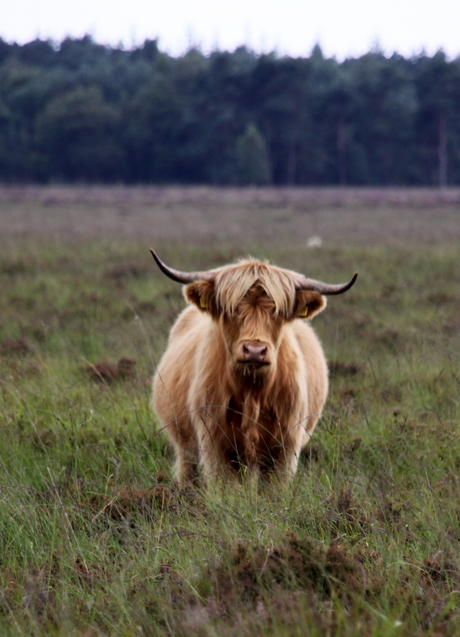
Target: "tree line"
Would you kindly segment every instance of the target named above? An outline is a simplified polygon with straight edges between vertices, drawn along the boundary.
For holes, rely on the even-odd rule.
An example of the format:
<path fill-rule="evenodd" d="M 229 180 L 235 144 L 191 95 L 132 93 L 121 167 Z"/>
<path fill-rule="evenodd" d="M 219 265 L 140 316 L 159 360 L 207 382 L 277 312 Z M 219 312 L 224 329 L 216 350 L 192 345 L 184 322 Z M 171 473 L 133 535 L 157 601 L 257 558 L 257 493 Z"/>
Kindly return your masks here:
<path fill-rule="evenodd" d="M 129 50 L 102 45 L 87 36 L 80 39 L 67 38 L 58 44 L 38 39 L 23 45 L 0 40 L 0 183 L 65 182 L 139 183 L 321 185 L 408 185 L 419 186 L 460 184 L 460 59 L 448 60 L 441 50 L 431 57 L 423 54 L 409 58 L 372 51 L 358 58 L 341 61 L 325 58 L 317 45 L 309 57 L 296 58 L 256 53 L 242 46 L 232 52 L 218 51 L 206 55 L 195 48 L 176 58 L 161 51 L 155 39 Z"/>

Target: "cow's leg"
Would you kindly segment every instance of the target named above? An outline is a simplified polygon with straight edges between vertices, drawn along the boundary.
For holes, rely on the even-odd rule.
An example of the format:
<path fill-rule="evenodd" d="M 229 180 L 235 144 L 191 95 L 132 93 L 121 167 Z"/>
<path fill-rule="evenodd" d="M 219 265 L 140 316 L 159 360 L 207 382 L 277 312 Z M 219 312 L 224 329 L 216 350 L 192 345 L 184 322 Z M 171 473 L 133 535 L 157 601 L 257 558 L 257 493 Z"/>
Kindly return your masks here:
<path fill-rule="evenodd" d="M 306 434 L 304 426 L 298 422 L 292 426 L 291 431 L 292 435 L 287 435 L 283 449 L 278 461 L 278 467 L 281 479 L 286 482 L 290 482 L 294 477 L 297 471 L 300 455 L 305 444 L 308 440 L 310 436 Z"/>
<path fill-rule="evenodd" d="M 287 484 L 292 480 L 296 473 L 301 451 L 304 444 L 305 433 L 305 429 L 297 420 L 288 425 L 280 426 L 276 434 L 272 434 L 270 441 L 270 450 L 264 454 L 261 467 L 263 478 L 269 481 L 275 480 Z"/>
<path fill-rule="evenodd" d="M 175 450 L 176 452 L 176 456 L 175 475 L 177 480 L 181 485 L 190 484 L 196 484 L 198 480 L 199 457 L 198 448 L 194 447 L 182 447 L 176 446 Z"/>
<path fill-rule="evenodd" d="M 219 412 L 215 413 L 210 409 L 193 409 L 192 422 L 196 437 L 199 454 L 199 460 L 200 472 L 205 482 L 209 484 L 215 481 L 223 467 L 222 456 L 223 432 L 220 425 Z"/>
<path fill-rule="evenodd" d="M 212 482 L 217 478 L 219 470 L 219 462 L 215 445 L 208 434 L 204 434 L 200 441 L 200 464 L 203 476 L 205 480 L 208 484 Z"/>
<path fill-rule="evenodd" d="M 284 482 L 290 482 L 294 477 L 296 473 L 299 459 L 300 455 L 300 447 L 294 449 L 292 448 L 284 450 L 284 452 L 282 455 L 278 464 L 278 468 L 281 480 Z"/>

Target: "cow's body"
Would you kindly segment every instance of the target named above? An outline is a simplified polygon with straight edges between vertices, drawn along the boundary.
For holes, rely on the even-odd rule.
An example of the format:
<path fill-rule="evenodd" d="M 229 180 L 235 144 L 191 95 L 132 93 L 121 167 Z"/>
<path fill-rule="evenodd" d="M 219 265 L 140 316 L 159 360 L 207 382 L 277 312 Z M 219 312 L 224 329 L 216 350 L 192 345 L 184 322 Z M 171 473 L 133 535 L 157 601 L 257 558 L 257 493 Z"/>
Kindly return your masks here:
<path fill-rule="evenodd" d="M 200 468 L 208 481 L 220 474 L 239 475 L 246 470 L 269 476 L 275 471 L 284 478 L 294 476 L 300 452 L 308 441 L 320 416 L 328 391 L 327 365 L 320 343 L 312 328 L 298 316 L 312 316 L 324 308 L 326 299 L 319 293 L 298 288 L 298 274 L 251 260 L 212 272 L 208 280 L 191 283 L 185 289 L 186 298 L 193 304 L 182 312 L 171 331 L 168 347 L 158 367 L 154 380 L 153 407 L 176 452 L 176 475 L 179 481 L 195 480 Z"/>

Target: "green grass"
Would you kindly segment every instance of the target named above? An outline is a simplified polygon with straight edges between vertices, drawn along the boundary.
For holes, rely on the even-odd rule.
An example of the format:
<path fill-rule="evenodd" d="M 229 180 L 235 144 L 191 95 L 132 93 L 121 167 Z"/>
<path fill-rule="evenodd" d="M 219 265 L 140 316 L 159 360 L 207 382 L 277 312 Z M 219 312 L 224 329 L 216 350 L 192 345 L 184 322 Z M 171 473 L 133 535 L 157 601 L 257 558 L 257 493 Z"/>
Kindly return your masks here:
<path fill-rule="evenodd" d="M 179 491 L 171 481 L 172 456 L 149 408 L 151 375 L 165 346 L 169 328 L 183 304 L 180 287 L 162 276 L 151 261 L 146 242 L 92 236 L 55 238 L 11 235 L 0 247 L 0 631 L 2 635 L 115 635 L 292 636 L 450 636 L 460 633 L 460 315 L 460 273 L 457 247 L 447 236 L 432 243 L 424 237 L 405 245 L 391 240 L 394 224 L 406 213 L 400 203 L 380 228 L 381 242 L 344 244 L 332 235 L 324 247 L 308 251 L 294 233 L 239 245 L 233 238 L 214 245 L 197 237 L 184 243 L 162 241 L 160 255 L 173 266 L 186 269 L 220 265 L 249 252 L 330 282 L 344 281 L 359 269 L 357 285 L 346 295 L 329 299 L 327 310 L 314 321 L 331 365 L 331 389 L 327 406 L 292 486 L 284 491 L 274 486 L 267 490 L 221 485 L 207 495 Z M 136 361 L 124 376 L 115 365 L 122 357 Z M 255 209 L 250 223 L 263 225 L 264 210 Z M 284 214 L 275 190 L 271 214 Z M 111 382 L 103 382 L 94 370 L 112 370 Z M 433 233 L 440 237 L 439 219 L 432 219 Z M 173 199 L 164 198 L 164 209 L 175 208 Z M 23 208 L 34 203 L 20 200 Z"/>

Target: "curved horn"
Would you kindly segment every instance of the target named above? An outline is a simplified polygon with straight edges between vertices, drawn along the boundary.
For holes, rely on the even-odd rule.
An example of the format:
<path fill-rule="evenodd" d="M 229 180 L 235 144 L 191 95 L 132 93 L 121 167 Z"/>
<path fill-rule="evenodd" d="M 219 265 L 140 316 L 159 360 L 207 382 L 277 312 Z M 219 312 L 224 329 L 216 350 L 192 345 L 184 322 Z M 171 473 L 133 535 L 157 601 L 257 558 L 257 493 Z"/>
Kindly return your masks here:
<path fill-rule="evenodd" d="M 333 285 L 328 284 L 318 281 L 301 276 L 299 277 L 298 282 L 300 289 L 316 291 L 324 295 L 335 295 L 343 293 L 350 289 L 354 284 L 359 273 L 355 273 L 351 280 L 347 283 L 343 284 Z"/>
<path fill-rule="evenodd" d="M 170 268 L 163 263 L 154 251 L 155 250 L 150 249 L 151 254 L 162 272 L 167 276 L 173 280 L 180 283 L 185 284 L 200 280 L 211 281 L 214 275 L 210 271 L 184 272 Z"/>

